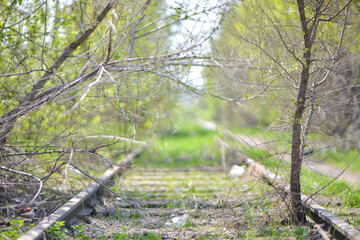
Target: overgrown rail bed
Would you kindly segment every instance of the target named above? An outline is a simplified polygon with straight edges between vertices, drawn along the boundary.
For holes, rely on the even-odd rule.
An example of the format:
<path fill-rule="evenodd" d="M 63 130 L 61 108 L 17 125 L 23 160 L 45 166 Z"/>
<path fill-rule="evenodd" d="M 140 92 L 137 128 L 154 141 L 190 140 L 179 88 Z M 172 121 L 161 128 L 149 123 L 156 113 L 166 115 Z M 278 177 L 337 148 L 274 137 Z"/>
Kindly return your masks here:
<path fill-rule="evenodd" d="M 229 177 L 229 168 L 225 173 L 219 165 L 218 158 L 214 158 L 213 167 L 198 167 L 187 164 L 181 170 L 175 163 L 173 168 L 155 167 L 150 168 L 144 163 L 124 173 L 115 181 L 115 185 L 109 186 L 111 191 L 116 192 L 118 196 L 106 194 L 107 191 L 102 191 L 106 196 L 101 198 L 93 197 L 89 204 L 80 204 L 81 216 L 74 218 L 59 219 L 58 221 L 68 220 L 67 228 L 63 231 L 59 221 L 47 231 L 48 237 L 55 239 L 179 239 L 269 239 L 273 238 L 282 239 L 327 239 L 335 235 L 323 232 L 318 224 L 311 223 L 304 226 L 297 226 L 289 223 L 289 212 L 284 197 L 278 190 L 262 181 L 261 175 L 254 176 L 254 170 L 248 167 L 246 172 L 237 179 Z M 338 196 L 315 195 L 315 201 L 341 215 L 347 215 L 342 218 L 358 228 L 360 220 L 356 215 L 358 211 L 357 207 L 345 209 Z M 127 203 L 118 197 L 123 197 L 133 204 Z M 173 161 L 177 161 L 175 153 L 168 155 L 174 157 Z M 180 160 L 188 159 L 184 155 L 180 155 Z M 234 154 L 235 158 L 239 159 L 238 155 Z"/>
<path fill-rule="evenodd" d="M 320 235 L 311 225 L 305 226 L 290 225 L 286 219 L 288 213 L 285 204 L 273 188 L 265 184 L 260 183 L 258 179 L 244 176 L 240 179 L 233 179 L 224 174 L 219 168 L 202 168 L 189 170 L 173 169 L 135 169 L 127 172 L 123 179 L 115 184 L 112 189 L 138 206 L 140 211 L 130 204 L 119 201 L 116 197 L 108 196 L 102 199 L 101 203 L 91 208 L 85 207 L 87 213 L 71 221 L 72 227 L 68 228 L 66 238 L 85 239 L 234 239 L 240 238 L 259 239 L 277 238 L 284 239 L 319 239 Z M 173 225 L 171 221 L 177 217 L 185 217 L 185 222 L 178 226 Z M 66 234 L 55 229 L 49 232 L 57 238 Z"/>

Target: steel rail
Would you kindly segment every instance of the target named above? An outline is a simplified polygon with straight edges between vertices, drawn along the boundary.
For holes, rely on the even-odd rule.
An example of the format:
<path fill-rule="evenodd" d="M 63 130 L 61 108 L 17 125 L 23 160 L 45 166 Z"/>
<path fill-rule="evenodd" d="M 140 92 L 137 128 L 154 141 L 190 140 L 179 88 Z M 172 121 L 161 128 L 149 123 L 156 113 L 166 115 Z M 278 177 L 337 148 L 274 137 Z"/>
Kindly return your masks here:
<path fill-rule="evenodd" d="M 18 240 L 33 240 L 46 239 L 46 231 L 54 224 L 59 221 L 69 221 L 77 215 L 84 207 L 88 203 L 93 199 L 97 198 L 97 194 L 101 192 L 103 188 L 101 184 L 97 183 L 92 183 L 70 200 L 59 208 L 53 213 L 47 217 L 46 217 L 34 227 L 29 230 L 20 237 L 19 236 Z M 118 165 L 106 170 L 104 174 L 98 179 L 100 183 L 106 184 L 112 181 L 117 174 L 123 174 L 128 168 L 131 164 L 132 159 L 136 158 L 140 154 L 148 147 L 149 143 L 144 147 L 139 149 L 127 155 Z"/>
<path fill-rule="evenodd" d="M 324 226 L 321 227 L 330 234 L 333 239 L 337 239 L 360 240 L 360 233 L 357 229 L 346 222 L 339 217 L 335 215 L 331 212 L 315 202 L 314 200 L 308 198 L 306 195 L 302 194 L 302 204 L 305 210 L 307 216 L 308 216 L 315 222 Z M 273 173 L 264 166 L 254 160 L 249 158 L 245 158 L 245 163 L 250 167 L 249 171 L 257 177 L 260 177 L 270 185 L 283 192 L 286 194 L 290 194 L 290 187 L 280 176 Z"/>

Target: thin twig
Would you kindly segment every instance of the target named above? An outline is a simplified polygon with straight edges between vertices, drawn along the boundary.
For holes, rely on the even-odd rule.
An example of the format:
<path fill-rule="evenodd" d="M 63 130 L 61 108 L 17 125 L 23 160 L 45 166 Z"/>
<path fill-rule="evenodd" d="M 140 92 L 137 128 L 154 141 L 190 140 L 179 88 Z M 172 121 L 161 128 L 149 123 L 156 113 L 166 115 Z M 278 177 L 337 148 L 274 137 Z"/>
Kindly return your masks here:
<path fill-rule="evenodd" d="M 144 145 L 146 145 L 146 143 L 139 141 L 138 141 L 131 139 L 126 138 L 117 136 L 105 135 L 90 135 L 92 136 L 87 136 L 79 139 L 76 141 L 81 141 L 86 139 L 97 138 L 112 139 L 128 142 Z"/>
<path fill-rule="evenodd" d="M 349 167 L 357 157 L 360 154 L 360 150 L 355 156 L 343 170 L 335 177 L 328 183 L 324 186 L 311 195 L 306 199 L 304 203 L 305 203 L 314 196 L 327 187 L 339 178 Z"/>
<path fill-rule="evenodd" d="M 61 76 L 52 71 L 44 69 L 34 69 L 27 71 L 18 73 L 8 74 L 0 75 L 0 78 L 6 77 L 17 76 L 29 74 L 36 71 L 44 71 L 48 73 L 55 74 L 53 75 L 57 76 L 61 81 L 63 85 L 65 83 L 63 79 L 62 80 Z"/>
<path fill-rule="evenodd" d="M 42 189 L 43 183 L 43 181 L 39 178 L 29 173 L 24 172 L 8 168 L 4 166 L 0 165 L 0 169 L 17 174 L 19 174 L 25 176 L 30 177 L 38 181 L 39 183 L 39 188 L 37 192 L 30 202 L 28 203 L 29 205 L 32 204 L 39 195 Z"/>

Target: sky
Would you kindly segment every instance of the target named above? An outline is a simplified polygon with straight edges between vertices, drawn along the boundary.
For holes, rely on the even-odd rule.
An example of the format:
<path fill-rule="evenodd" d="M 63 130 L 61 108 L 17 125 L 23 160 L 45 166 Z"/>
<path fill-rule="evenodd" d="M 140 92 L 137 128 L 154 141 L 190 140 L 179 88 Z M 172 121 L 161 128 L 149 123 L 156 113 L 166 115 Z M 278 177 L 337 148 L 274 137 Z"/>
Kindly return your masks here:
<path fill-rule="evenodd" d="M 181 0 L 177 1 L 171 0 L 166 0 L 166 3 L 171 6 L 168 14 L 174 13 L 176 8 L 180 8 L 184 12 L 188 12 L 188 15 L 192 15 L 194 12 L 201 13 L 188 20 L 181 21 L 179 25 L 174 25 L 172 31 L 176 33 L 172 38 L 172 49 L 184 49 L 195 43 L 200 42 L 217 26 L 220 19 L 220 14 L 219 10 L 205 11 L 208 9 L 217 6 L 220 2 L 217 0 Z M 188 71 L 188 72 L 182 80 L 188 84 L 200 89 L 204 86 L 205 82 L 203 75 L 203 67 L 199 66 L 192 66 Z M 202 44 L 201 48 L 198 48 L 194 53 L 200 56 L 212 53 L 211 52 L 210 42 L 207 41 Z M 201 12 L 206 11 L 206 14 Z"/>

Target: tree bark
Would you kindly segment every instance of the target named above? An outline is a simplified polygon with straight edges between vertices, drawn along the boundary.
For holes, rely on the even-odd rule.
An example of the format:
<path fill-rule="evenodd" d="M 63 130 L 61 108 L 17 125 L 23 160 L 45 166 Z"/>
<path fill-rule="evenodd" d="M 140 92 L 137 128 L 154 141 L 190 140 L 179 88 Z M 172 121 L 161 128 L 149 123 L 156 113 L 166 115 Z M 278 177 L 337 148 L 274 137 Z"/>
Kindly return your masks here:
<path fill-rule="evenodd" d="M 304 50 L 303 55 L 304 61 L 302 64 L 301 80 L 300 81 L 297 99 L 295 107 L 296 107 L 293 120 L 292 131 L 293 131 L 292 138 L 291 165 L 290 188 L 291 194 L 291 198 L 292 220 L 295 222 L 304 223 L 306 220 L 306 216 L 303 209 L 301 202 L 301 184 L 300 180 L 301 176 L 302 158 L 300 153 L 301 145 L 301 121 L 303 116 L 304 108 L 305 110 L 306 95 L 310 73 L 311 56 L 312 40 L 312 33 L 308 26 L 308 22 L 306 18 L 304 0 L 297 0 L 298 8 L 300 16 L 301 25 L 304 36 Z"/>
<path fill-rule="evenodd" d="M 291 164 L 291 176 L 290 180 L 291 202 L 293 218 L 293 221 L 303 223 L 306 221 L 305 215 L 302 207 L 301 200 L 301 181 L 300 183 L 302 160 L 302 156 L 300 155 L 301 141 L 301 121 L 303 114 L 305 106 L 305 100 L 308 82 L 309 76 L 309 68 L 304 68 L 301 74 L 301 81 L 296 104 L 296 108 L 293 121 L 293 125 L 292 130 L 293 130 L 292 141 Z"/>

